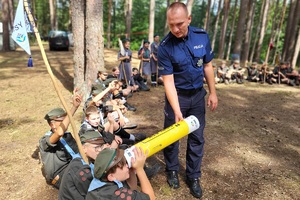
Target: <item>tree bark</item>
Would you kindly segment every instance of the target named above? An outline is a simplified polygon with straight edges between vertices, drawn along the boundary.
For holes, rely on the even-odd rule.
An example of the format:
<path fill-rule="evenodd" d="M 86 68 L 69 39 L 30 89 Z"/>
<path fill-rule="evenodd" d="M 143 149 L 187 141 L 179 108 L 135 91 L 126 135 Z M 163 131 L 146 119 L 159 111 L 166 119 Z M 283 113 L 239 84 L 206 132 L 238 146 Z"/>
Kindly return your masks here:
<path fill-rule="evenodd" d="M 85 83 L 84 85 L 85 75 L 85 29 L 81 27 L 85 27 L 85 0 L 72 0 L 71 2 L 72 24 L 72 28 L 74 44 L 73 60 L 74 62 L 74 86 L 80 88 L 83 94 L 86 94 L 87 89 L 87 85 Z"/>
<path fill-rule="evenodd" d="M 274 31 L 277 21 L 278 23 L 277 16 L 277 15 L 279 11 L 279 0 L 277 0 L 277 1 L 275 5 L 275 9 L 273 18 L 272 16 L 270 16 L 273 20 L 272 19 L 272 24 L 270 38 L 269 42 L 266 56 L 265 61 L 266 64 L 268 64 L 269 57 L 271 49 L 271 46 L 269 45 L 273 45 L 274 39 L 274 35 L 275 35 Z M 268 20 L 270 20 L 269 18 Z"/>
<path fill-rule="evenodd" d="M 229 60 L 229 58 L 231 50 L 232 39 L 235 25 L 236 17 L 237 1 L 239 0 L 235 0 L 233 15 L 233 18 L 230 30 L 230 33 L 228 45 L 227 49 L 226 60 Z"/>
<path fill-rule="evenodd" d="M 107 34 L 107 48 L 111 48 L 111 21 L 112 5 L 112 0 L 108 0 L 108 19 Z"/>
<path fill-rule="evenodd" d="M 49 0 L 50 16 L 50 20 L 51 30 L 57 30 L 57 23 L 56 8 L 56 0 Z"/>
<path fill-rule="evenodd" d="M 10 42 L 9 31 L 9 8 L 8 10 L 9 6 L 8 0 L 2 0 L 2 18 L 3 34 L 3 40 L 2 45 L 3 43 L 2 50 L 5 51 L 9 51 L 10 49 L 10 45 L 9 40 Z"/>
<path fill-rule="evenodd" d="M 254 55 L 256 51 L 256 46 L 260 30 L 261 27 L 257 26 L 255 37 L 253 44 L 253 47 L 252 48 L 250 57 L 249 62 L 252 62 L 253 60 Z M 263 14 L 264 10 L 264 6 L 265 0 L 263 0 L 261 7 L 259 18 L 259 22 L 256 24 L 261 24 Z"/>
<path fill-rule="evenodd" d="M 14 5 L 13 7 L 14 3 L 13 5 L 13 0 L 8 0 L 9 10 L 9 22 L 11 30 L 13 29 L 14 17 Z"/>
<path fill-rule="evenodd" d="M 150 7 L 149 11 L 150 9 L 149 16 L 149 30 L 148 41 L 151 41 L 152 43 L 154 34 L 154 29 L 155 13 L 155 0 L 151 0 L 150 3 Z"/>
<path fill-rule="evenodd" d="M 221 27 L 221 32 L 219 45 L 218 56 L 219 59 L 223 59 L 224 55 L 224 46 L 227 27 L 229 11 L 230 7 L 230 0 L 224 0 L 224 4 L 223 9 L 224 10 L 223 21 Z"/>
<path fill-rule="evenodd" d="M 266 0 L 265 3 L 264 10 L 262 18 L 262 22 L 260 32 L 260 34 L 257 47 L 256 50 L 256 54 L 255 61 L 259 62 L 260 60 L 261 52 L 263 41 L 265 34 L 265 32 L 267 24 L 266 21 L 267 23 L 267 16 L 269 8 L 270 0 Z"/>
<path fill-rule="evenodd" d="M 290 14 L 292 11 L 292 19 L 289 18 L 289 20 L 292 20 L 291 25 L 289 29 L 289 37 L 284 39 L 288 39 L 283 41 L 288 44 L 286 47 L 284 60 L 286 61 L 290 61 L 291 62 L 294 52 L 296 40 L 297 40 L 297 28 L 299 27 L 300 15 L 300 0 L 297 0 L 297 1 L 293 3 L 293 11 L 291 7 Z M 292 4 L 291 5 L 292 7 Z"/>
<path fill-rule="evenodd" d="M 298 35 L 295 47 L 295 49 L 292 60 L 291 65 L 291 66 L 295 68 L 295 67 L 297 63 L 296 64 L 299 55 L 300 47 L 300 28 L 298 28 Z"/>
<path fill-rule="evenodd" d="M 102 1 L 96 0 L 89 0 L 86 4 L 86 20 L 85 24 L 86 32 L 85 40 L 86 44 L 86 49 L 85 53 L 86 57 L 86 62 L 85 81 L 87 84 L 87 90 L 89 94 L 91 87 L 93 83 L 97 78 L 97 71 L 100 70 L 105 71 L 104 64 L 104 43 L 102 35 L 103 31 L 103 6 Z"/>
<path fill-rule="evenodd" d="M 242 66 L 247 66 L 248 61 L 248 57 L 249 53 L 250 45 L 252 29 L 252 24 L 254 17 L 254 13 L 255 7 L 253 1 L 254 0 L 249 0 L 248 5 L 249 3 L 248 8 L 249 8 L 248 11 L 247 21 L 246 28 L 245 36 L 244 45 L 241 56 L 241 62 Z"/>
<path fill-rule="evenodd" d="M 187 3 L 186 3 L 189 14 L 190 16 L 192 12 L 192 8 L 194 1 L 195 0 L 187 0 Z"/>
<path fill-rule="evenodd" d="M 214 50 L 215 43 L 218 27 L 219 19 L 221 11 L 221 4 L 222 0 L 219 0 L 218 7 L 218 9 L 215 23 L 214 30 L 213 38 L 211 44 L 212 42 L 212 49 Z"/>
<path fill-rule="evenodd" d="M 281 54 L 282 56 L 282 54 L 278 52 L 278 48 L 281 32 L 282 27 L 285 16 L 286 8 L 287 7 L 286 4 L 286 0 L 284 0 L 283 3 L 282 7 L 284 8 L 282 8 L 281 19 L 279 24 L 279 28 L 278 26 L 275 34 L 275 55 L 273 59 L 273 62 L 271 63 L 275 64 L 277 55 L 280 57 Z"/>
<path fill-rule="evenodd" d="M 248 5 L 247 1 L 242 1 L 240 2 L 240 6 L 239 17 L 238 22 L 236 30 L 234 46 L 233 53 L 236 54 L 240 55 L 241 53 L 241 48 L 243 41 L 244 32 L 245 28 L 246 14 L 244 14 L 247 9 Z"/>
<path fill-rule="evenodd" d="M 126 22 L 126 38 L 130 38 L 131 30 L 131 26 L 132 10 L 132 0 L 125 0 L 125 4 L 124 9 L 126 10 L 124 10 Z"/>
<path fill-rule="evenodd" d="M 164 35 L 166 35 L 169 31 L 168 22 L 167 24 L 167 20 L 166 18 L 164 29 Z M 170 0 L 167 0 L 167 8 L 168 8 L 170 4 Z"/>
<path fill-rule="evenodd" d="M 211 0 L 208 0 L 207 3 L 206 15 L 204 23 L 204 29 L 208 32 L 209 31 L 210 17 L 211 4 Z"/>

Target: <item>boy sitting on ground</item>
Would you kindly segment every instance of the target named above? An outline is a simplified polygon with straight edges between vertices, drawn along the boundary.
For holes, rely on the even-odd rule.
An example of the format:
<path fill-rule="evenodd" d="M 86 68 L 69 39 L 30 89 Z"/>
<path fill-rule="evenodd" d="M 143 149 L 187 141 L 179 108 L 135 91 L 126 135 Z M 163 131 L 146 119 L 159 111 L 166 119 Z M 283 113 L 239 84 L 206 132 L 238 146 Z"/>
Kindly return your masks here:
<path fill-rule="evenodd" d="M 143 168 L 145 163 L 146 157 L 141 148 L 135 148 L 133 151 L 136 159 L 132 158 L 131 163 L 132 168 L 129 168 L 124 155 L 124 151 L 119 149 L 110 149 L 106 148 L 98 154 L 95 162 L 94 175 L 95 177 L 90 185 L 86 200 L 107 199 L 126 199 L 153 200 L 155 199 L 155 195 L 152 187 L 150 181 L 149 181 Z M 141 191 L 137 191 L 137 177 L 140 183 Z"/>
<path fill-rule="evenodd" d="M 51 130 L 46 133 L 39 141 L 39 149 L 42 162 L 42 172 L 45 178 L 47 183 L 54 186 L 55 188 L 59 188 L 64 171 L 67 166 L 72 159 L 72 156 L 78 153 L 78 149 L 77 145 L 70 132 L 66 132 L 68 128 L 70 121 L 68 116 L 66 112 L 61 108 L 55 108 L 49 112 L 45 115 L 44 119 L 46 119 Z M 82 101 L 82 96 L 77 93 L 77 88 L 72 92 L 74 93 L 72 101 L 73 105 L 70 111 L 73 116 Z"/>
<path fill-rule="evenodd" d="M 103 149 L 108 148 L 117 148 L 119 144 L 115 143 L 109 144 L 105 142 L 101 136 L 100 136 L 98 131 L 89 130 L 85 134 L 80 136 L 81 141 L 83 150 L 89 161 L 89 163 L 87 163 L 81 158 L 80 154 L 76 154 L 76 156 L 70 163 L 66 169 L 59 189 L 59 193 L 58 200 L 66 200 L 68 199 L 73 200 L 84 200 L 88 190 L 90 184 L 93 179 L 93 173 L 92 171 L 94 167 L 94 162 L 97 156 Z"/>

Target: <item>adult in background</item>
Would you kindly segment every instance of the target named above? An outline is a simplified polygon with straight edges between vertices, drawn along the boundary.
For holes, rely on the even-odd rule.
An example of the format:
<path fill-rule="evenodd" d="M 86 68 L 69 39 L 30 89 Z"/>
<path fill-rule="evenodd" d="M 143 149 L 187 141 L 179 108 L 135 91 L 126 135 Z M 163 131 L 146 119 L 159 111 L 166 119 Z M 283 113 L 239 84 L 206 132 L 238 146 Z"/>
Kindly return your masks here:
<path fill-rule="evenodd" d="M 158 70 L 157 61 L 158 63 L 157 56 L 159 44 L 160 40 L 159 42 L 160 36 L 157 34 L 154 35 L 154 40 L 150 47 L 151 51 L 151 55 L 152 55 L 150 59 L 151 71 L 151 86 L 157 86 L 158 82 L 157 83 L 158 75 Z"/>
<path fill-rule="evenodd" d="M 147 84 L 147 80 L 148 78 L 151 74 L 151 70 L 150 61 L 151 53 L 149 48 L 150 42 L 148 40 L 144 40 L 143 45 L 143 46 L 138 52 L 138 58 L 141 59 L 141 64 L 140 69 L 142 77 L 143 76 L 145 83 L 146 84 Z"/>
<path fill-rule="evenodd" d="M 209 92 L 207 105 L 213 112 L 217 107 L 218 101 L 215 88 L 215 83 L 212 62 L 214 54 L 211 48 L 209 37 L 205 30 L 189 26 L 191 22 L 191 17 L 188 12 L 186 5 L 179 2 L 174 2 L 167 8 L 167 21 L 171 32 L 163 39 L 159 47 L 158 56 L 159 69 L 163 78 L 166 96 L 164 112 L 165 114 L 164 127 L 167 127 L 191 115 L 193 115 L 197 117 L 201 125 L 199 129 L 193 132 L 188 135 L 186 155 L 186 182 L 190 189 L 191 194 L 197 198 L 201 198 L 202 194 L 202 190 L 200 186 L 199 179 L 201 175 L 201 166 L 203 154 L 204 138 L 203 133 L 205 125 L 205 99 L 206 91 L 203 87 L 203 79 L 205 75 Z M 180 187 L 178 176 L 179 167 L 180 165 L 178 157 L 179 149 L 179 142 L 176 142 L 164 149 L 164 156 L 166 164 L 167 182 L 171 187 L 176 189 Z"/>
<path fill-rule="evenodd" d="M 128 39 L 124 39 L 123 42 L 124 51 L 125 55 L 122 55 L 120 50 L 119 52 L 118 55 L 118 60 L 121 61 L 119 67 L 119 80 L 123 80 L 121 81 L 125 84 L 123 85 L 129 86 L 132 81 L 132 71 L 131 66 L 132 52 L 130 49 L 130 40 Z"/>

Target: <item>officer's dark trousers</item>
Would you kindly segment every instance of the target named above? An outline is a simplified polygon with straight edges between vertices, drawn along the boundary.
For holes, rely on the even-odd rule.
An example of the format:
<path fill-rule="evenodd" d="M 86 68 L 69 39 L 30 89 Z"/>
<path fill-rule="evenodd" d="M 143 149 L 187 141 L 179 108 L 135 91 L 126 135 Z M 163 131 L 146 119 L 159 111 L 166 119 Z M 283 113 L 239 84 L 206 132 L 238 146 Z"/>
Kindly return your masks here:
<path fill-rule="evenodd" d="M 205 125 L 205 100 L 206 90 L 202 88 L 201 90 L 196 93 L 192 95 L 181 94 L 178 91 L 178 97 L 181 110 L 184 118 L 193 115 L 197 117 L 200 123 L 200 128 L 193 132 L 188 135 L 186 154 L 186 176 L 189 178 L 197 178 L 201 176 L 201 166 L 203 154 L 204 141 L 204 137 L 203 133 Z M 166 164 L 166 171 L 179 171 L 179 167 L 180 165 L 178 157 L 179 149 L 179 143 L 178 141 L 164 149 L 164 156 Z M 174 112 L 166 97 L 165 110 L 164 109 L 165 115 L 164 127 L 166 128 L 170 126 L 175 123 Z M 181 153 L 184 149 L 180 148 Z"/>

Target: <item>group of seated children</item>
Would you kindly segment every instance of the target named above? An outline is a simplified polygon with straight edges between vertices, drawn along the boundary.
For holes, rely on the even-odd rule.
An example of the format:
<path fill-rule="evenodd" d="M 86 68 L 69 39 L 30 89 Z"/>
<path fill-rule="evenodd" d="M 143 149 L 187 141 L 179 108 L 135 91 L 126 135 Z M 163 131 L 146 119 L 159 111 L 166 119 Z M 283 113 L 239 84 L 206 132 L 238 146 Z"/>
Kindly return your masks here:
<path fill-rule="evenodd" d="M 246 68 L 242 68 L 239 64 L 239 60 L 235 60 L 230 67 L 227 68 L 226 61 L 222 61 L 222 63 L 217 69 L 214 65 L 215 71 L 215 83 L 223 83 L 227 84 L 237 82 L 235 83 L 242 84 L 245 79 L 250 82 L 257 82 L 264 83 L 266 82 L 270 84 L 276 83 L 280 84 L 283 83 L 292 86 L 299 85 L 300 77 L 299 73 L 291 67 L 289 62 L 282 62 L 272 70 L 264 64 L 258 70 L 258 63 L 254 62 Z M 244 73 L 247 71 L 247 74 Z"/>
<path fill-rule="evenodd" d="M 93 85 L 91 91 L 91 95 L 84 104 L 84 114 L 83 121 L 80 127 L 79 134 L 80 141 L 76 141 L 70 132 L 66 132 L 70 122 L 69 118 L 64 110 L 60 108 L 56 108 L 47 113 L 45 117 L 51 129 L 39 140 L 39 147 L 42 163 L 42 171 L 47 183 L 59 189 L 59 199 L 92 199 L 155 199 L 154 192 L 146 174 L 144 164 L 145 164 L 146 156 L 142 149 L 135 148 L 134 153 L 135 158 L 130 161 L 126 161 L 123 150 L 136 143 L 145 139 L 147 135 L 140 133 L 128 133 L 125 129 L 134 129 L 136 125 L 130 126 L 129 119 L 124 116 L 128 108 L 133 112 L 132 106 L 128 105 L 127 98 L 130 93 L 120 85 L 119 81 L 114 78 L 107 79 L 107 75 L 103 72 L 98 72 L 98 78 Z M 71 113 L 73 115 L 81 104 L 82 97 L 75 88 L 73 95 Z M 141 191 L 137 191 L 137 179 L 139 182 Z M 131 168 L 129 168 L 127 162 L 131 162 Z M 82 147 L 82 151 L 78 150 Z"/>

